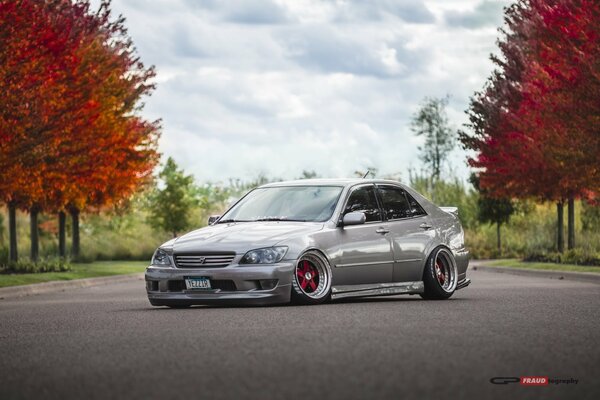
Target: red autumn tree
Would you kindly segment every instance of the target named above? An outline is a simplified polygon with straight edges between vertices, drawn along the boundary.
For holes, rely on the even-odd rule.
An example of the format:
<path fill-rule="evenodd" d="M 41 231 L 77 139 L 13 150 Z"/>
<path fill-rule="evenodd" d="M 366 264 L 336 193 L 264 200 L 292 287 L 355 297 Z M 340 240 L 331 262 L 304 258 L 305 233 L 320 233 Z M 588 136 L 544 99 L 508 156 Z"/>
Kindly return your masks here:
<path fill-rule="evenodd" d="M 0 53 L 1 99 L 15 105 L 0 113 L 0 169 L 3 198 L 10 210 L 19 207 L 30 211 L 32 224 L 32 258 L 37 258 L 37 214 L 41 209 L 59 213 L 59 248 L 64 256 L 64 211 L 69 209 L 74 217 L 74 256 L 78 254 L 78 213 L 87 207 L 99 207 L 129 196 L 155 165 L 158 124 L 145 121 L 138 115 L 140 97 L 149 93 L 153 87 L 148 81 L 154 76 L 154 70 L 145 68 L 136 55 L 122 18 L 111 20 L 110 1 L 103 1 L 97 11 L 92 11 L 88 1 L 59 0 L 51 2 L 15 1 L 2 2 L 0 9 L 0 36 L 6 45 Z"/>
<path fill-rule="evenodd" d="M 598 7 L 593 1 L 546 1 L 532 0 L 519 2 L 506 10 L 504 37 L 498 42 L 503 56 L 492 59 L 498 67 L 482 92 L 475 94 L 468 112 L 473 133 L 461 135 L 465 147 L 476 151 L 477 155 L 468 161 L 471 165 L 481 170 L 481 186 L 497 197 L 530 197 L 557 202 L 559 218 L 558 248 L 562 251 L 562 210 L 565 199 L 572 206 L 572 199 L 598 189 L 598 163 L 594 161 L 593 153 L 597 152 L 599 137 L 596 124 L 588 124 L 598 119 L 597 104 L 582 106 L 582 102 L 598 99 Z M 574 215 L 570 206 L 570 222 Z"/>
<path fill-rule="evenodd" d="M 563 196 L 568 202 L 569 216 L 568 243 L 570 248 L 574 248 L 574 199 L 588 196 L 600 190 L 600 164 L 597 157 L 600 151 L 600 53 L 600 6 L 596 1 L 579 0 L 551 3 L 537 1 L 531 3 L 538 16 L 539 35 L 530 44 L 536 56 L 528 65 L 522 90 L 524 94 L 521 108 L 517 114 L 517 121 L 523 130 L 539 142 L 546 144 L 544 151 L 545 160 L 557 173 L 557 178 L 552 184 L 560 189 Z"/>

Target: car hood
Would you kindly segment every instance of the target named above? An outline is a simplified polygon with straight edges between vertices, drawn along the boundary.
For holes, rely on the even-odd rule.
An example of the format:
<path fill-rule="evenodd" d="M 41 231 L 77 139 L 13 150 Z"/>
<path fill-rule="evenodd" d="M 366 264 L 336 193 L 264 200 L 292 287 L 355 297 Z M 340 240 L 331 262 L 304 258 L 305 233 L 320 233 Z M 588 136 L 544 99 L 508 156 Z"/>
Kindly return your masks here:
<path fill-rule="evenodd" d="M 244 253 L 253 249 L 272 246 L 289 238 L 319 231 L 323 229 L 324 223 L 296 222 L 251 222 L 218 224 L 193 231 L 178 238 L 171 244 L 174 253 L 195 252 L 229 252 Z"/>

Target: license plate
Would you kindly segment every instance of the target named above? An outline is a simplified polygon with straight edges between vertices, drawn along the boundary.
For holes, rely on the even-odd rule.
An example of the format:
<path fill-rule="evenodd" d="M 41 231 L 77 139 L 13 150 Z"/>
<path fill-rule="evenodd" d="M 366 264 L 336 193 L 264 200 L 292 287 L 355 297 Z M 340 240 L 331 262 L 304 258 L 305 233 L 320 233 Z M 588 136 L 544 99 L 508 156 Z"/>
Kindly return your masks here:
<path fill-rule="evenodd" d="M 189 278 L 185 278 L 185 282 L 187 290 L 210 290 L 211 288 L 210 281 L 208 278 L 202 277 L 191 277 Z"/>

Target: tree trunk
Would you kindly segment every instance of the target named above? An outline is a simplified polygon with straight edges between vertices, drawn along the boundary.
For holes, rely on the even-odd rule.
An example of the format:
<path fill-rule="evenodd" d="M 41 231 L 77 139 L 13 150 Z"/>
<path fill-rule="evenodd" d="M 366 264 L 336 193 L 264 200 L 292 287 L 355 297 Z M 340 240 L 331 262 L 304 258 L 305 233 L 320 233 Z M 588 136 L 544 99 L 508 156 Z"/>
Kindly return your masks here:
<path fill-rule="evenodd" d="M 575 211 L 574 198 L 570 197 L 568 200 L 568 250 L 574 249 L 575 245 Z"/>
<path fill-rule="evenodd" d="M 564 221 L 563 217 L 564 211 L 564 203 L 560 201 L 557 205 L 557 246 L 558 252 L 563 253 L 564 251 Z"/>
<path fill-rule="evenodd" d="M 74 260 L 78 259 L 80 251 L 80 246 L 79 223 L 79 210 L 74 208 L 70 212 L 72 220 L 72 245 L 71 256 Z"/>
<path fill-rule="evenodd" d="M 12 262 L 16 262 L 18 259 L 17 241 L 16 222 L 16 206 L 11 203 L 8 204 L 9 220 L 9 260 Z"/>
<path fill-rule="evenodd" d="M 501 257 L 502 253 L 501 240 L 501 225 L 498 221 L 497 223 L 497 241 L 498 257 Z"/>
<path fill-rule="evenodd" d="M 34 206 L 30 211 L 30 228 L 31 248 L 30 257 L 33 262 L 37 262 L 39 258 L 39 237 L 38 218 L 39 212 L 38 208 Z"/>
<path fill-rule="evenodd" d="M 59 253 L 59 257 L 64 259 L 66 256 L 66 216 L 65 212 L 61 211 L 58 214 L 59 221 L 58 232 L 58 236 L 59 244 L 58 249 Z"/>

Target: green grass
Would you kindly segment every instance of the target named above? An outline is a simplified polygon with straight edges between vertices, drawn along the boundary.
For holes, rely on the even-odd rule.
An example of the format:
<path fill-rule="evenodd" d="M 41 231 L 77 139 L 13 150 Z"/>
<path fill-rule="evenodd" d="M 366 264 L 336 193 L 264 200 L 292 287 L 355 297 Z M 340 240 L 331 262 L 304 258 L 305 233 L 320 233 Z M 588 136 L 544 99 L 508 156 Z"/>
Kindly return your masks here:
<path fill-rule="evenodd" d="M 485 265 L 488 266 L 504 267 L 517 268 L 541 270 L 561 271 L 578 272 L 585 272 L 600 273 L 600 267 L 569 264 L 550 263 L 540 262 L 526 262 L 516 259 L 503 259 L 501 260 L 495 260 L 490 262 L 486 262 Z"/>
<path fill-rule="evenodd" d="M 138 273 L 143 272 L 149 263 L 141 261 L 100 261 L 92 263 L 77 263 L 71 264 L 73 270 L 66 272 L 55 272 L 41 273 L 0 275 L 0 287 L 4 287 L 30 284 L 53 281 L 64 281 L 78 279 L 118 275 Z"/>

